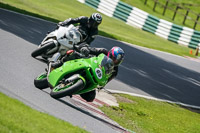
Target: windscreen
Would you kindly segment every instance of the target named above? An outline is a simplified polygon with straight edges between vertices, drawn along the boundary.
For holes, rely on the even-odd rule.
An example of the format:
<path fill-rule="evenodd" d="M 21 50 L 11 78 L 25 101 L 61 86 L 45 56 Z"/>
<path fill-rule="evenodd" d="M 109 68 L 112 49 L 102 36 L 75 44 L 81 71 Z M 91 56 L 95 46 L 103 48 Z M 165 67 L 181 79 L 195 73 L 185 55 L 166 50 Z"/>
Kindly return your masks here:
<path fill-rule="evenodd" d="M 105 55 L 101 63 L 101 67 L 104 67 L 106 74 L 108 74 L 112 73 L 114 69 L 114 65 L 113 60 L 106 56 Z"/>
<path fill-rule="evenodd" d="M 76 44 L 79 43 L 82 39 L 82 35 L 81 34 L 76 27 L 70 25 L 68 28 L 69 28 L 68 35 L 67 37 L 69 40 L 75 42 L 72 44 Z"/>

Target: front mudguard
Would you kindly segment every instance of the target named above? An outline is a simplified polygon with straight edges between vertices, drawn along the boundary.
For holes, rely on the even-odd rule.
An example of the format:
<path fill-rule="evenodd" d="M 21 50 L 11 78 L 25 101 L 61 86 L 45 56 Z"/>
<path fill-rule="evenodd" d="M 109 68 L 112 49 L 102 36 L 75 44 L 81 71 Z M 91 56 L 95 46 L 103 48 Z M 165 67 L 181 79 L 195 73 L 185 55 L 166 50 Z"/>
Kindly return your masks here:
<path fill-rule="evenodd" d="M 47 35 L 42 41 L 40 45 L 41 45 L 47 42 L 48 41 L 57 40 L 56 36 L 57 32 L 56 30 L 54 31 L 53 31 L 48 34 Z"/>

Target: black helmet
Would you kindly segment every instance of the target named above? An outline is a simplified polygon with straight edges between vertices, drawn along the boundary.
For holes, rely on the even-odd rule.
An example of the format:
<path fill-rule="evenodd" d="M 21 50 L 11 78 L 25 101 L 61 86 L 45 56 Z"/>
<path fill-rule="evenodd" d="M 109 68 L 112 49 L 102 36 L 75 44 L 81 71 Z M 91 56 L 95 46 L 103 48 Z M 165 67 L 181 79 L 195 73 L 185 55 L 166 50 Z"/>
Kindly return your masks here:
<path fill-rule="evenodd" d="M 101 14 L 97 13 L 93 13 L 90 17 L 89 20 L 89 27 L 96 28 L 97 28 L 100 23 L 101 25 L 102 19 L 102 18 Z"/>

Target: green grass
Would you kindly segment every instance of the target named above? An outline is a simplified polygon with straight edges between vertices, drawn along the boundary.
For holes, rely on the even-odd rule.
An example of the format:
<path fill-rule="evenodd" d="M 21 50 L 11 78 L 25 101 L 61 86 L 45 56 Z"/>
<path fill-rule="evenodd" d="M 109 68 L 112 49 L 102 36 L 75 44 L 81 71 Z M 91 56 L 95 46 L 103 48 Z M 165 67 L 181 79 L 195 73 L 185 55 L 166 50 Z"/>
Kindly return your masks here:
<path fill-rule="evenodd" d="M 0 7 L 5 8 L 6 8 L 27 14 L 35 16 L 56 22 L 60 21 L 64 21 L 65 19 L 70 17 L 85 16 L 89 16 L 94 12 L 96 12 L 96 10 L 86 5 L 76 1 L 77 0 L 61 0 L 57 1 L 53 0 L 1 0 L 1 2 Z M 164 39 L 152 34 L 130 26 L 119 20 L 103 15 L 103 21 L 99 28 L 100 30 L 100 35 L 106 36 L 115 39 L 123 41 L 142 46 L 163 51 L 182 56 L 190 56 L 195 57 L 194 55 L 190 55 L 189 52 L 191 49 L 195 54 L 195 50 L 182 46 L 178 45 L 177 44 Z"/>
<path fill-rule="evenodd" d="M 44 113 L 34 110 L 20 102 L 1 93 L 0 94 L 0 132 L 3 133 L 86 133 L 86 131 L 77 127 L 74 126 L 62 120 L 60 120 L 54 117 Z"/>
<path fill-rule="evenodd" d="M 179 107 L 178 105 L 161 102 L 157 101 L 149 100 L 142 98 L 134 97 L 126 95 L 115 95 L 117 98 L 119 105 L 119 107 L 101 107 L 101 110 L 107 115 L 115 121 L 125 128 L 129 129 L 137 133 L 199 133 L 200 131 L 200 125 L 199 127 L 200 119 L 200 114 L 192 112 L 183 108 Z"/>
<path fill-rule="evenodd" d="M 153 10 L 154 4 L 155 3 L 154 0 L 147 0 L 147 4 L 145 6 L 144 4 L 145 0 L 120 0 L 122 1 L 140 9 L 141 9 L 147 12 L 152 15 L 157 17 L 171 22 L 176 24 L 188 27 L 193 28 L 194 24 L 194 20 L 196 20 L 197 17 L 198 16 L 192 13 L 193 12 L 197 14 L 199 14 L 200 12 L 199 7 L 200 9 L 200 0 L 189 0 L 191 1 L 185 0 L 171 0 L 168 5 L 172 10 L 168 9 L 167 9 L 164 16 L 162 14 L 164 9 L 161 5 L 157 4 L 155 13 Z M 188 19 L 185 21 L 185 25 L 183 25 L 184 16 L 182 16 L 186 14 L 186 9 L 179 9 L 174 21 L 172 20 L 174 13 L 175 8 L 176 10 L 176 6 L 173 4 L 171 3 L 177 3 L 181 4 L 182 3 L 186 3 L 196 5 L 194 6 L 184 6 L 184 8 L 190 8 L 190 11 L 188 15 Z M 167 4 L 166 3 L 166 0 L 157 0 L 163 5 Z M 199 23 L 196 27 L 196 30 L 200 30 L 200 20 L 199 18 Z M 193 20 L 191 20 L 192 18 Z"/>

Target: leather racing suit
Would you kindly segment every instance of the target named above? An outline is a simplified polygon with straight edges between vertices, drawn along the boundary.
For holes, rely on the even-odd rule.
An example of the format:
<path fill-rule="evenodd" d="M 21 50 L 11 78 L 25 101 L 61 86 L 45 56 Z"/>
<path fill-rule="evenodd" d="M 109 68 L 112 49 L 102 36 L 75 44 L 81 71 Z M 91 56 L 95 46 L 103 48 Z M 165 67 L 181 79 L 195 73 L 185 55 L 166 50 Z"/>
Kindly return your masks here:
<path fill-rule="evenodd" d="M 63 22 L 60 22 L 59 25 L 64 26 L 72 24 L 76 24 L 80 23 L 79 24 L 77 27 L 79 31 L 82 35 L 82 39 L 80 43 L 79 44 L 84 42 L 88 44 L 90 44 L 95 38 L 97 34 L 98 36 L 98 27 L 90 27 L 88 23 L 89 23 L 89 18 L 85 16 L 80 16 L 82 17 L 75 18 L 71 18 L 67 19 Z"/>

